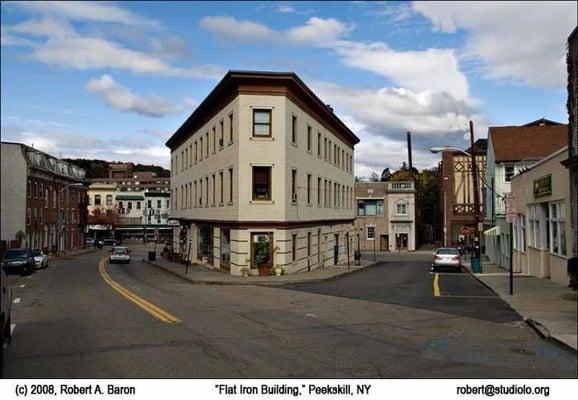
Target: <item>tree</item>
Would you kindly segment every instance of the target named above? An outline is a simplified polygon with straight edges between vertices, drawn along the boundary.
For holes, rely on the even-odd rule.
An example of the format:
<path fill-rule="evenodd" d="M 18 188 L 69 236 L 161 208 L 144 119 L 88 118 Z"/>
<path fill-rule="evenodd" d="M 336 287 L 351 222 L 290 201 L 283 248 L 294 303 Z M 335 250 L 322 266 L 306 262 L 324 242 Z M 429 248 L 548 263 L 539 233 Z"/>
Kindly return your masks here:
<path fill-rule="evenodd" d="M 380 181 L 380 177 L 379 176 L 376 172 L 372 172 L 372 173 L 369 179 L 371 183 L 372 182 L 378 182 Z"/>
<path fill-rule="evenodd" d="M 363 182 L 363 178 L 359 177 L 360 176 L 355 176 L 355 182 Z"/>
<path fill-rule="evenodd" d="M 93 210 L 92 214 L 89 215 L 88 220 L 89 225 L 103 225 L 110 226 L 111 229 L 114 229 L 119 224 L 120 220 L 119 214 L 115 211 L 117 210 L 107 209 L 103 212 L 103 208 L 97 208 Z"/>

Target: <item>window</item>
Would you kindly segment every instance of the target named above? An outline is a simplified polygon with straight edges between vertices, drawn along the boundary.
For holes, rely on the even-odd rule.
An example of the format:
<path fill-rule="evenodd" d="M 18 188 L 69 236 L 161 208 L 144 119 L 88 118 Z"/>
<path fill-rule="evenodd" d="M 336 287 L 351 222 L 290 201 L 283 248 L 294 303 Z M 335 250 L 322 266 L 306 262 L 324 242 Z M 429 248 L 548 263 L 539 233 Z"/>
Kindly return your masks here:
<path fill-rule="evenodd" d="M 29 225 L 30 225 L 31 221 L 31 209 L 29 208 L 27 208 L 26 220 L 26 224 Z"/>
<path fill-rule="evenodd" d="M 212 153 L 215 154 L 216 150 L 216 136 L 217 138 L 216 128 L 214 125 L 212 128 L 213 147 Z"/>
<path fill-rule="evenodd" d="M 324 160 L 327 161 L 327 151 L 328 153 L 327 144 L 327 138 L 324 138 Z"/>
<path fill-rule="evenodd" d="M 222 206 L 224 199 L 224 181 L 223 183 L 224 177 L 223 172 L 219 172 L 220 186 L 220 200 L 219 202 Z"/>
<path fill-rule="evenodd" d="M 294 168 L 292 171 L 292 183 L 291 190 L 292 196 L 291 198 L 292 202 L 296 202 L 297 200 L 297 172 Z"/>
<path fill-rule="evenodd" d="M 231 167 L 229 170 L 229 202 L 232 203 L 233 201 L 233 170 Z"/>
<path fill-rule="evenodd" d="M 44 190 L 44 198 L 45 202 L 44 203 L 44 207 L 46 208 L 48 207 L 49 199 L 49 190 L 50 189 L 46 188 Z"/>
<path fill-rule="evenodd" d="M 293 234 L 292 237 L 292 260 L 293 262 L 296 261 L 297 245 L 297 234 Z"/>
<path fill-rule="evenodd" d="M 136 208 L 137 210 L 141 210 L 141 203 L 139 200 L 136 204 Z M 150 205 L 149 203 L 149 207 L 150 209 Z"/>
<path fill-rule="evenodd" d="M 272 137 L 271 126 L 271 110 L 257 109 L 253 109 L 253 137 Z"/>
<path fill-rule="evenodd" d="M 184 150 L 182 150 L 181 153 L 181 172 L 185 171 L 184 170 L 185 161 Z"/>
<path fill-rule="evenodd" d="M 332 142 L 330 139 L 328 142 L 328 157 L 326 161 L 330 163 L 331 163 L 332 159 Z"/>
<path fill-rule="evenodd" d="M 210 145 L 209 136 L 209 132 L 206 132 L 206 136 L 205 134 L 206 140 L 206 150 L 205 157 L 208 158 L 209 156 L 209 149 Z"/>
<path fill-rule="evenodd" d="M 317 137 L 317 153 L 318 157 L 321 157 L 321 133 L 318 132 Z"/>
<path fill-rule="evenodd" d="M 292 115 L 292 142 L 293 144 L 297 144 L 297 117 L 294 115 Z"/>
<path fill-rule="evenodd" d="M 312 148 L 311 126 L 307 126 L 307 151 L 310 152 L 312 151 L 311 146 Z"/>
<path fill-rule="evenodd" d="M 317 182 L 317 195 L 318 205 L 321 205 L 321 179 L 322 178 L 318 177 Z"/>
<path fill-rule="evenodd" d="M 162 207 L 162 203 L 161 200 L 157 200 L 157 204 L 156 208 L 160 209 Z M 150 208 L 150 205 L 149 206 Z"/>
<path fill-rule="evenodd" d="M 512 164 L 506 164 L 505 167 L 505 180 L 506 182 L 510 182 L 515 173 L 514 165 Z"/>
<path fill-rule="evenodd" d="M 366 229 L 366 240 L 372 240 L 372 242 L 375 238 L 375 226 L 367 226 Z"/>
<path fill-rule="evenodd" d="M 114 196 L 110 195 L 106 195 L 106 206 L 112 206 L 113 199 L 112 197 Z"/>
<path fill-rule="evenodd" d="M 384 204 L 383 200 L 358 200 L 358 216 L 384 216 L 384 207 L 383 209 Z"/>
<path fill-rule="evenodd" d="M 327 198 L 328 200 L 327 191 L 327 182 L 328 184 L 327 180 L 324 180 L 324 206 L 327 206 Z"/>
<path fill-rule="evenodd" d="M 203 161 L 203 139 L 201 136 L 200 141 L 200 153 L 199 153 L 200 155 L 199 160 Z"/>
<path fill-rule="evenodd" d="M 220 121 L 220 133 L 219 148 L 223 148 L 224 144 L 224 121 Z"/>
<path fill-rule="evenodd" d="M 307 235 L 307 256 L 310 257 L 311 255 L 311 232 L 308 232 Z"/>
<path fill-rule="evenodd" d="M 541 234 L 540 229 L 540 223 L 541 205 L 531 205 L 529 208 L 529 245 L 538 248 L 542 248 Z"/>
<path fill-rule="evenodd" d="M 185 159 L 183 160 L 185 164 L 185 169 L 188 168 L 189 152 L 187 147 L 185 150 Z"/>
<path fill-rule="evenodd" d="M 231 113 L 228 118 L 229 118 L 229 142 L 232 143 L 233 141 L 233 114 Z"/>
<path fill-rule="evenodd" d="M 132 203 L 130 200 L 127 204 L 127 208 L 128 210 L 132 210 Z"/>
<path fill-rule="evenodd" d="M 101 195 L 98 194 L 94 196 L 94 202 L 95 206 L 100 206 L 101 204 Z"/>
<path fill-rule="evenodd" d="M 194 207 L 196 208 L 198 205 L 198 199 L 199 201 L 197 186 L 197 182 L 195 179 L 194 184 Z"/>
<path fill-rule="evenodd" d="M 307 177 L 307 203 L 310 204 L 311 204 L 311 174 L 308 174 Z"/>
<path fill-rule="evenodd" d="M 170 200 L 166 200 L 166 208 L 169 209 L 170 205 Z"/>
<path fill-rule="evenodd" d="M 203 181 L 201 178 L 199 181 L 199 203 L 198 201 L 199 207 L 201 207 L 203 206 Z"/>
<path fill-rule="evenodd" d="M 188 158 L 189 162 L 189 167 L 192 167 L 193 163 L 193 146 L 191 143 L 189 146 L 189 154 Z"/>
<path fill-rule="evenodd" d="M 206 185 L 205 202 L 205 207 L 208 207 L 209 203 L 209 177 L 206 177 L 205 180 Z"/>
<path fill-rule="evenodd" d="M 557 203 L 550 203 L 550 215 L 549 219 L 550 233 L 550 252 L 557 255 L 566 255 L 566 250 L 565 223 L 565 216 L 564 203 L 561 202 Z"/>
<path fill-rule="evenodd" d="M 194 163 L 196 164 L 198 161 L 198 146 L 197 141 L 195 141 L 194 146 Z"/>
<path fill-rule="evenodd" d="M 212 204 L 214 207 L 216 200 L 216 176 L 214 173 L 212 176 Z"/>
<path fill-rule="evenodd" d="M 119 207 L 121 215 L 123 212 L 124 214 L 123 210 L 124 206 L 123 208 L 123 203 L 121 200 L 119 203 Z"/>
<path fill-rule="evenodd" d="M 174 209 L 177 209 L 178 211 L 178 188 L 175 188 L 175 193 L 173 205 L 174 205 Z M 121 207 L 122 209 L 122 206 Z"/>
<path fill-rule="evenodd" d="M 396 206 L 396 214 L 399 215 L 407 215 L 407 204 L 405 203 L 397 203 Z"/>
<path fill-rule="evenodd" d="M 271 200 L 271 167 L 253 167 L 253 200 Z"/>
<path fill-rule="evenodd" d="M 514 240 L 515 238 L 514 245 L 514 249 L 522 251 L 526 251 L 526 223 L 524 214 L 518 214 L 516 218 L 516 222 L 514 227 L 515 231 Z"/>
<path fill-rule="evenodd" d="M 318 229 L 317 234 L 318 239 L 317 242 L 317 247 L 318 263 L 322 262 L 321 261 L 321 231 L 322 230 Z"/>

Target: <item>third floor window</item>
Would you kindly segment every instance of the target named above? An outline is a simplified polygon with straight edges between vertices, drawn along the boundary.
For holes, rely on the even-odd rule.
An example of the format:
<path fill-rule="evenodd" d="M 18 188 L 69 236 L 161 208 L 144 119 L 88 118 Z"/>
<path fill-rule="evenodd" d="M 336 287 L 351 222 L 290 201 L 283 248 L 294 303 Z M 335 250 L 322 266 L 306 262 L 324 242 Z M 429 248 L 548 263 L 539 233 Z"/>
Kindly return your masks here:
<path fill-rule="evenodd" d="M 261 109 L 253 109 L 253 136 L 260 137 L 272 137 L 271 124 L 271 110 Z"/>

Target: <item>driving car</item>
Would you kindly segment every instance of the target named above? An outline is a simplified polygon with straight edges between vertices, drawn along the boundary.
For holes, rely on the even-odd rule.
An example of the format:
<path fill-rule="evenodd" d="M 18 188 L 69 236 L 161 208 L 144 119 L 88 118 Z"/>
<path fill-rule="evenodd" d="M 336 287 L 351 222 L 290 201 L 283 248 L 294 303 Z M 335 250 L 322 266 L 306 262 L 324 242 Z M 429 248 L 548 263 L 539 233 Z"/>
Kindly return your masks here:
<path fill-rule="evenodd" d="M 111 246 L 116 246 L 116 240 L 113 238 L 104 238 L 102 242 L 103 242 L 104 245 Z"/>
<path fill-rule="evenodd" d="M 36 269 L 45 268 L 49 267 L 48 266 L 48 256 L 42 251 L 38 249 L 36 249 L 32 251 L 34 257 Z"/>
<path fill-rule="evenodd" d="M 32 251 L 29 249 L 21 248 L 16 249 L 8 249 L 2 258 L 1 264 L 2 268 L 5 272 L 15 271 L 20 273 L 23 275 L 27 274 L 31 274 L 36 270 L 35 264 L 35 260 Z"/>
<path fill-rule="evenodd" d="M 4 272 L 0 268 L 1 303 L 0 322 L 1 323 L 0 330 L 0 378 L 3 374 L 5 350 L 5 346 L 10 342 L 11 336 L 11 316 L 12 294 L 8 285 L 7 278 Z"/>
<path fill-rule="evenodd" d="M 433 254 L 432 270 L 445 269 L 450 269 L 460 271 L 462 266 L 459 249 L 455 248 L 438 248 Z"/>
<path fill-rule="evenodd" d="M 126 247 L 116 246 L 110 250 L 109 259 L 109 263 L 130 263 L 130 251 L 131 250 Z"/>

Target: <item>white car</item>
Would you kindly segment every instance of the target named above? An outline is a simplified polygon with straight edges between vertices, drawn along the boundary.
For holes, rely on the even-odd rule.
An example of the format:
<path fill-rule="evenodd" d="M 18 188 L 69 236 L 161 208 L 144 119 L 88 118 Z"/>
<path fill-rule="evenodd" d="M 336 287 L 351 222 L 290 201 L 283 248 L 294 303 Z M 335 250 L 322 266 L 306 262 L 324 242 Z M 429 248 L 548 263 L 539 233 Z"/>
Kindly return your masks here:
<path fill-rule="evenodd" d="M 110 250 L 109 257 L 109 263 L 130 263 L 130 251 L 131 250 L 126 247 L 116 246 Z"/>
<path fill-rule="evenodd" d="M 461 271 L 462 263 L 461 264 L 460 251 L 456 248 L 438 248 L 434 254 L 433 252 L 432 270 L 443 269 L 449 268 L 454 270 Z"/>
<path fill-rule="evenodd" d="M 43 252 L 43 251 L 37 249 L 32 251 L 35 263 L 35 268 L 38 269 L 43 268 L 47 268 L 48 266 L 48 255 Z"/>

